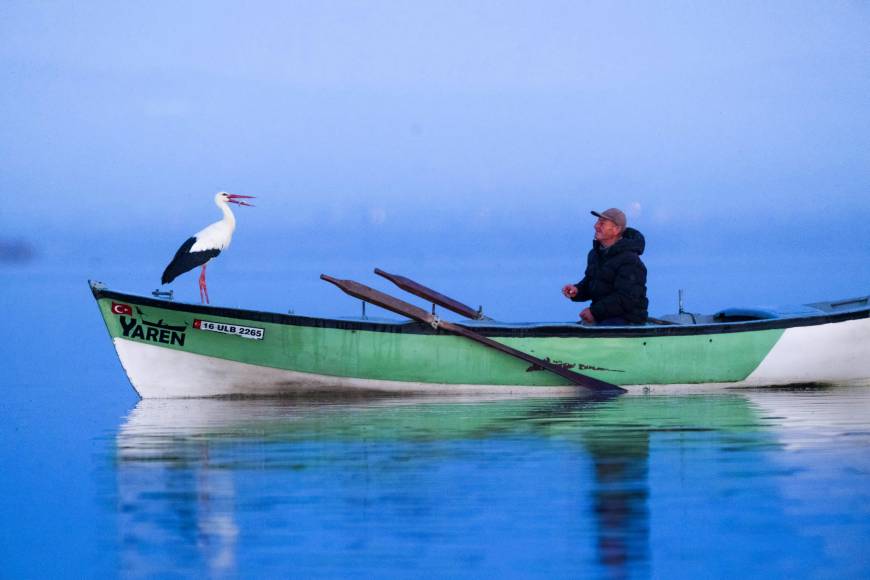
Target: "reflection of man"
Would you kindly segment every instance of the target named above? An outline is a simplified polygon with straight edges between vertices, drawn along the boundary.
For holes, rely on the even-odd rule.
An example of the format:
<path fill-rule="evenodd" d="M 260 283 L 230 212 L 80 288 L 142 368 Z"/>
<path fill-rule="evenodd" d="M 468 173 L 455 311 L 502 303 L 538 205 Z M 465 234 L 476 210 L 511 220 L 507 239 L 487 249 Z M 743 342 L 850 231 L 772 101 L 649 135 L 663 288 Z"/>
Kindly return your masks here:
<path fill-rule="evenodd" d="M 562 291 L 565 296 L 575 302 L 591 300 L 591 305 L 580 313 L 580 317 L 584 322 L 604 325 L 641 324 L 646 322 L 648 302 L 646 295 L 646 268 L 640 258 L 645 248 L 645 241 L 641 232 L 628 227 L 625 215 L 620 209 L 612 208 L 600 213 L 594 211 L 590 212 L 599 218 L 594 226 L 595 232 L 593 246 L 588 255 L 584 279 L 576 284 L 565 285 Z"/>
<path fill-rule="evenodd" d="M 606 431 L 589 431 L 584 437 L 584 442 L 593 462 L 595 479 L 591 495 L 597 522 L 596 530 L 599 561 L 605 566 L 610 578 L 648 577 L 646 568 L 649 558 L 649 432 L 644 428 L 619 433 L 619 438 Z"/>

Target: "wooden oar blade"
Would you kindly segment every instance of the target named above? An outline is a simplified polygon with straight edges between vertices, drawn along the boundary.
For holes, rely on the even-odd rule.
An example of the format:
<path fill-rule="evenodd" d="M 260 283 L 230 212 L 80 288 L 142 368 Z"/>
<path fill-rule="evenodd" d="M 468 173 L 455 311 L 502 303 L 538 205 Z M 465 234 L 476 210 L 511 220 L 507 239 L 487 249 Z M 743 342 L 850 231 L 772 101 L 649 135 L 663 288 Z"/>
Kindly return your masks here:
<path fill-rule="evenodd" d="M 478 320 L 483 318 L 482 312 L 436 291 L 406 277 L 399 275 L 386 272 L 376 267 L 374 272 L 379 275 L 389 280 L 402 289 L 410 293 L 457 313 L 470 319 Z"/>
<path fill-rule="evenodd" d="M 418 307 L 359 283 L 351 280 L 338 279 L 321 273 L 320 278 L 337 286 L 345 293 L 390 311 L 421 322 L 432 323 L 433 317 L 429 312 Z"/>
<path fill-rule="evenodd" d="M 439 327 L 445 330 L 458 334 L 494 349 L 525 361 L 563 377 L 576 385 L 600 392 L 608 393 L 617 393 L 626 392 L 626 390 L 616 385 L 576 372 L 564 367 L 539 358 L 496 341 L 460 325 L 441 320 Z"/>

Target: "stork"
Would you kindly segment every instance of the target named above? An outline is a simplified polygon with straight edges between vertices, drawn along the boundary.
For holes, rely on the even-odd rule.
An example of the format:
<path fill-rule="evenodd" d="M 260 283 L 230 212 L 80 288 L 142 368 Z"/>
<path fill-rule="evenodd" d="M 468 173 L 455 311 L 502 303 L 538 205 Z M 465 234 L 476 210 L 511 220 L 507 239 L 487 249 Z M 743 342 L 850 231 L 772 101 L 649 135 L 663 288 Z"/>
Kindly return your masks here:
<path fill-rule="evenodd" d="M 243 206 L 254 206 L 240 199 L 251 199 L 255 196 L 231 194 L 226 192 L 218 192 L 214 198 L 215 204 L 220 208 L 223 214 L 223 219 L 211 224 L 189 238 L 183 243 L 163 273 L 161 279 L 161 284 L 167 284 L 173 281 L 178 276 L 199 266 L 202 268 L 199 280 L 200 298 L 202 303 L 209 304 L 206 280 L 206 266 L 209 261 L 220 254 L 230 244 L 236 223 L 235 217 L 227 204 L 232 203 Z"/>

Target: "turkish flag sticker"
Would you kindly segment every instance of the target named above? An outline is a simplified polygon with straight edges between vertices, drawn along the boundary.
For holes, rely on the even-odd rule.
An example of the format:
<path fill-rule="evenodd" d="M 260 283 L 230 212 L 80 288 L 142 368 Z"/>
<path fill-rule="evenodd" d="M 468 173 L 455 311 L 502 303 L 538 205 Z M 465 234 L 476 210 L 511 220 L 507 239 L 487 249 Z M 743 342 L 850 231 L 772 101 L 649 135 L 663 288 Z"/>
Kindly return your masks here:
<path fill-rule="evenodd" d="M 122 303 L 118 303 L 113 301 L 111 309 L 114 314 L 121 315 L 128 315 L 132 316 L 133 312 L 131 306 Z"/>

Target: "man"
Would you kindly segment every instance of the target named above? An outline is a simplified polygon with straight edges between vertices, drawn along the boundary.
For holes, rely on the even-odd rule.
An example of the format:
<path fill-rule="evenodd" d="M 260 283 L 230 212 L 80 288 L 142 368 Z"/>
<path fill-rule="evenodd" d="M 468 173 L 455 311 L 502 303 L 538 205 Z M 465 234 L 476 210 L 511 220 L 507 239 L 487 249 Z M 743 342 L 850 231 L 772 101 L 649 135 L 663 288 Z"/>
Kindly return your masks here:
<path fill-rule="evenodd" d="M 591 211 L 598 219 L 594 226 L 595 232 L 593 246 L 588 255 L 584 279 L 576 284 L 565 285 L 562 291 L 565 296 L 575 302 L 591 300 L 591 305 L 579 314 L 583 322 L 604 325 L 641 324 L 647 321 L 648 300 L 646 296 L 647 270 L 640 257 L 645 247 L 645 240 L 640 232 L 627 226 L 625 214 L 616 207 L 602 212 Z"/>

